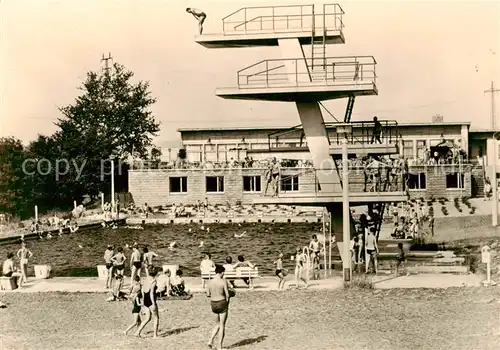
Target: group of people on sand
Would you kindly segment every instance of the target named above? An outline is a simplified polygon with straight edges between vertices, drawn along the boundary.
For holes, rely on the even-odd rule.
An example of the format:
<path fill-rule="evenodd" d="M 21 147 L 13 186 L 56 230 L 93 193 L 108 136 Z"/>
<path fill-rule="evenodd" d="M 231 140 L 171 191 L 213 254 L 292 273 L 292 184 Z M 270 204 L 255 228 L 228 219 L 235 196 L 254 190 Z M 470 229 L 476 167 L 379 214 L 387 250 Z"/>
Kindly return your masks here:
<path fill-rule="evenodd" d="M 109 276 L 113 276 L 106 280 L 107 288 L 113 277 L 115 281 L 113 285 L 113 300 L 120 299 L 131 301 L 131 306 L 133 318 L 132 322 L 122 334 L 127 335 L 132 329 L 136 329 L 135 336 L 140 337 L 142 332 L 149 322 L 153 319 L 153 337 L 158 338 L 160 315 L 158 304 L 158 300 L 165 296 L 177 295 L 181 296 L 190 293 L 186 290 L 181 270 L 177 270 L 175 278 L 171 276 L 171 271 L 167 269 L 163 274 L 158 267 L 153 266 L 153 259 L 159 256 L 155 252 L 148 251 L 147 247 L 143 248 L 142 260 L 138 245 L 134 244 L 130 259 L 131 275 L 131 285 L 127 294 L 120 292 L 123 282 L 123 274 L 126 258 L 123 253 L 123 248 L 118 248 L 116 255 L 112 246 L 108 246 L 104 255 Z M 228 284 L 223 275 L 226 270 L 223 266 L 213 264 L 209 253 L 201 265 L 215 269 L 215 276 L 205 285 L 207 295 L 210 299 L 211 309 L 215 316 L 215 325 L 211 332 L 207 347 L 212 348 L 215 337 L 220 334 L 217 349 L 223 349 L 222 345 L 225 334 L 225 327 L 228 315 L 230 297 L 234 297 L 235 293 Z M 146 277 L 141 279 L 140 275 L 141 267 L 140 263 L 145 265 Z M 233 266 L 241 266 L 245 263 L 252 264 L 239 258 L 240 261 Z"/>
<path fill-rule="evenodd" d="M 27 248 L 25 243 L 22 241 L 21 247 L 15 255 L 19 261 L 19 269 L 16 268 L 14 261 L 14 255 L 11 251 L 7 255 L 7 259 L 3 262 L 2 271 L 2 276 L 7 277 L 16 277 L 16 286 L 22 287 L 27 281 L 27 275 L 28 261 L 34 254 Z"/>

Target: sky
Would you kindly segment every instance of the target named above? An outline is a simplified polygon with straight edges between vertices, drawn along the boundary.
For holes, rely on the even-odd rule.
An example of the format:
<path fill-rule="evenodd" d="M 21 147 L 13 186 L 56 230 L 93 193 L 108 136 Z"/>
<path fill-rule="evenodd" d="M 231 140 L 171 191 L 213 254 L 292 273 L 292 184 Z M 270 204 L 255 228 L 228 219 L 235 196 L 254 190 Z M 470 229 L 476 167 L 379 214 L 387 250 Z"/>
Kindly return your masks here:
<path fill-rule="evenodd" d="M 279 48 L 207 49 L 193 42 L 197 31 L 197 21 L 184 11 L 186 7 L 200 8 L 208 14 L 204 33 L 222 33 L 222 17 L 242 7 L 264 5 L 263 1 L 159 0 L 0 0 L 0 136 L 15 136 L 27 144 L 40 134 L 49 135 L 58 129 L 54 124 L 61 115 L 57 107 L 73 103 L 87 72 L 100 70 L 102 55 L 110 52 L 115 62 L 122 64 L 135 73 L 135 79 L 149 81 L 152 94 L 159 100 L 152 108 L 155 117 L 161 124 L 161 130 L 154 142 L 162 148 L 179 144 L 178 128 L 249 126 L 292 126 L 300 123 L 295 105 L 291 103 L 224 100 L 215 95 L 215 88 L 236 86 L 236 71 L 259 61 L 280 57 Z M 493 79 L 500 89 L 500 2 L 416 1 L 365 1 L 343 1 L 346 44 L 328 47 L 329 56 L 373 55 L 377 61 L 377 84 L 380 95 L 358 98 L 355 103 L 352 120 L 370 119 L 375 116 L 400 122 L 430 122 L 433 115 L 440 114 L 448 122 L 472 122 L 472 128 L 489 129 L 491 117 L 491 96 L 485 93 Z M 324 103 L 334 115 L 344 116 L 347 99 Z M 264 4 L 310 4 L 316 1 L 268 1 Z M 497 124 L 500 129 L 500 94 L 497 94 Z"/>

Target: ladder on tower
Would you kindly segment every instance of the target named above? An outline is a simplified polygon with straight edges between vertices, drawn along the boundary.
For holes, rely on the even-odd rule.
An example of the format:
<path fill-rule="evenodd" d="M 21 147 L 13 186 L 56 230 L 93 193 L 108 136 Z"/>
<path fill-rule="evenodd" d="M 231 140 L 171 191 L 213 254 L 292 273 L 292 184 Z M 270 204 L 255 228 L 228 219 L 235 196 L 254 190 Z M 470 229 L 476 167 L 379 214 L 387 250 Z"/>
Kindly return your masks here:
<path fill-rule="evenodd" d="M 344 119 L 344 123 L 350 123 L 353 109 L 354 104 L 355 100 L 355 96 L 351 95 L 352 96 L 349 96 L 347 105 L 346 110 L 345 118 Z"/>
<path fill-rule="evenodd" d="M 322 24 L 320 29 L 322 34 L 320 38 L 316 40 L 316 24 L 314 10 L 314 4 L 313 7 L 313 16 L 312 14 L 313 22 L 311 40 L 311 73 L 310 71 L 312 81 L 326 81 L 326 26 L 325 15 L 323 12 L 323 19 Z"/>
<path fill-rule="evenodd" d="M 378 242 L 381 228 L 383 222 L 384 214 L 386 207 L 386 202 L 379 202 L 376 208 L 378 212 L 378 219 L 375 223 L 375 234 L 377 242 Z M 384 182 L 381 187 L 382 187 L 382 192 L 385 192 L 390 184 L 389 185 L 390 178 L 388 173 Z M 380 174 L 379 173 L 379 178 L 381 178 Z"/>

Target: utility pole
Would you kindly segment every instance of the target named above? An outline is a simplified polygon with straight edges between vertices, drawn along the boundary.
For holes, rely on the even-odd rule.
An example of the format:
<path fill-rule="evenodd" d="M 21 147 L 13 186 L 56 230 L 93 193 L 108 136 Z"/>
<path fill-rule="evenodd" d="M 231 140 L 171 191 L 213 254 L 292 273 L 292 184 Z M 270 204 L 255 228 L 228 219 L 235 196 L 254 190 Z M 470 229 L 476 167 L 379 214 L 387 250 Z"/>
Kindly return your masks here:
<path fill-rule="evenodd" d="M 491 129 L 494 131 L 496 128 L 496 120 L 495 101 L 495 94 L 496 92 L 500 92 L 500 89 L 495 89 L 494 86 L 494 81 L 491 81 L 491 88 L 488 90 L 483 91 L 486 93 L 491 93 Z"/>
<path fill-rule="evenodd" d="M 110 65 L 110 61 L 112 63 L 113 62 L 113 58 L 112 57 L 110 52 L 108 55 L 108 57 L 105 57 L 103 53 L 101 61 L 105 63 L 101 66 L 102 73 L 103 72 L 106 74 L 108 74 L 110 69 L 111 69 Z"/>

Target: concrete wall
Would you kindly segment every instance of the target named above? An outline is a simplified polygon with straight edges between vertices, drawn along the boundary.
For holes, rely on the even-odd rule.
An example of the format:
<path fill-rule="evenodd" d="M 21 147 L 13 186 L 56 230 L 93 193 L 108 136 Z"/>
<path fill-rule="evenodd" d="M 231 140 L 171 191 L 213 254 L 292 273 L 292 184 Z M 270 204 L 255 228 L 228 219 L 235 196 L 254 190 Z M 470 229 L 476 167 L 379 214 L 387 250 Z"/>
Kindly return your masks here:
<path fill-rule="evenodd" d="M 228 202 L 233 205 L 239 202 L 243 204 L 251 204 L 253 200 L 261 197 L 265 187 L 265 169 L 245 168 L 221 169 L 213 170 L 195 169 L 191 170 L 187 169 L 133 170 L 129 171 L 129 191 L 132 195 L 135 203 L 139 205 L 146 203 L 153 206 L 157 205 L 178 204 L 195 204 L 198 200 L 203 201 L 206 197 L 212 204 L 224 204 Z M 450 199 L 472 195 L 472 167 L 468 165 L 461 166 L 442 165 L 438 166 L 410 166 L 410 173 L 426 173 L 426 188 L 421 190 L 410 190 L 410 198 L 419 198 L 423 197 L 426 199 L 444 197 Z M 282 172 L 282 178 L 289 178 L 298 175 L 299 193 L 305 193 L 313 195 L 319 194 L 314 172 L 306 168 L 284 168 Z M 364 173 L 362 169 L 352 169 L 349 178 L 349 188 L 351 192 L 364 192 Z M 446 189 L 446 173 L 463 171 L 465 180 L 463 189 Z M 243 176 L 257 176 L 261 175 L 261 192 L 243 192 Z M 224 192 L 206 192 L 206 176 L 224 176 Z M 170 193 L 169 177 L 182 177 L 187 176 L 187 193 Z M 480 172 L 475 171 L 474 176 L 481 177 Z"/>
<path fill-rule="evenodd" d="M 410 198 L 414 199 L 421 198 L 427 199 L 444 197 L 451 200 L 455 198 L 466 197 L 471 197 L 472 193 L 472 188 L 471 184 L 472 176 L 472 165 L 438 165 L 434 166 L 410 166 L 410 173 L 424 173 L 426 178 L 426 189 L 413 189 L 409 190 Z M 446 174 L 453 173 L 456 172 L 460 172 L 464 174 L 464 185 L 462 189 L 455 189 L 447 188 L 446 181 Z"/>

